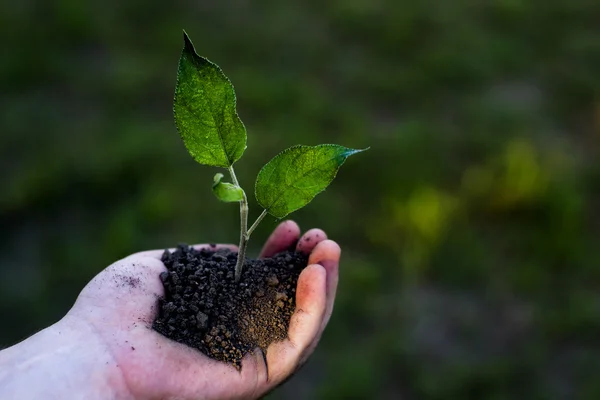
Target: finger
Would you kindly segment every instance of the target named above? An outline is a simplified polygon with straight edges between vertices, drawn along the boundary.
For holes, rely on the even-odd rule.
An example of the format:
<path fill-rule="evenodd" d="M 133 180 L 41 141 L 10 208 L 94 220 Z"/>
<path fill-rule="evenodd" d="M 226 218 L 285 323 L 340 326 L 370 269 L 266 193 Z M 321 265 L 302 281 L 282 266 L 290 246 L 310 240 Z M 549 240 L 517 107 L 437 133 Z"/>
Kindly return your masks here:
<path fill-rule="evenodd" d="M 325 310 L 326 302 L 326 272 L 322 266 L 317 264 L 312 264 L 305 268 L 299 276 L 296 293 L 296 310 L 290 320 L 290 325 L 288 335 L 290 342 L 298 349 L 303 349 L 311 342 L 322 319 Z"/>
<path fill-rule="evenodd" d="M 267 350 L 267 360 L 269 381 L 276 385 L 292 373 L 297 367 L 306 350 L 313 341 L 319 330 L 325 312 L 326 302 L 326 273 L 324 268 L 316 263 L 306 267 L 299 276 L 296 294 L 296 310 L 291 317 L 287 340 L 273 344 Z"/>
<path fill-rule="evenodd" d="M 260 398 L 265 388 L 264 385 L 268 380 L 267 369 L 263 352 L 260 348 L 256 348 L 252 353 L 249 353 L 242 359 L 241 372 L 249 377 L 246 379 L 247 389 L 244 398 Z"/>
<path fill-rule="evenodd" d="M 327 239 L 327 235 L 323 230 L 315 228 L 310 230 L 306 232 L 298 242 L 296 246 L 296 251 L 308 254 L 314 249 L 316 245 L 322 241 Z"/>
<path fill-rule="evenodd" d="M 339 262 L 341 254 L 341 249 L 337 243 L 331 240 L 324 240 L 318 244 L 310 254 L 308 264 L 318 264 L 322 265 L 326 272 L 326 286 L 327 298 L 325 315 L 321 325 L 321 332 L 323 331 L 329 320 L 332 314 L 339 277 Z"/>
<path fill-rule="evenodd" d="M 230 244 L 198 244 L 190 246 L 196 250 L 207 249 L 215 250 L 224 249 L 228 249 L 234 252 L 238 252 L 238 247 L 234 245 Z M 161 259 L 165 249 L 159 249 L 155 250 L 150 250 L 146 251 L 138 252 L 126 257 L 125 259 L 129 259 L 131 257 L 149 257 L 154 258 Z M 169 248 L 169 252 L 173 252 L 177 249 L 173 248 Z"/>
<path fill-rule="evenodd" d="M 290 219 L 279 224 L 275 229 L 267 240 L 260 254 L 259 258 L 271 257 L 278 253 L 279 253 L 288 249 L 297 241 L 300 236 L 300 229 L 296 223 Z"/>

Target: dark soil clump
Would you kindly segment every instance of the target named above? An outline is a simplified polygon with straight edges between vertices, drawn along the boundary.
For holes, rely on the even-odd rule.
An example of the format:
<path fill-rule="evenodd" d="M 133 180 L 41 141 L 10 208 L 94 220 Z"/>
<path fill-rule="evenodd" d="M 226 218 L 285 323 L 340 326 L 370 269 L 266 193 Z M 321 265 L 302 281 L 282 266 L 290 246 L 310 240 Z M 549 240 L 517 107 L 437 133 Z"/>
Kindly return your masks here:
<path fill-rule="evenodd" d="M 260 347 L 264 352 L 270 343 L 286 339 L 290 318 L 295 309 L 295 293 L 298 276 L 307 263 L 307 256 L 301 253 L 289 252 L 280 253 L 272 258 L 246 261 L 240 282 L 234 282 L 234 268 L 238 254 L 222 249 L 215 251 L 210 249 L 196 250 L 186 245 L 181 245 L 172 253 L 166 250 L 161 259 L 169 270 L 159 275 L 165 288 L 165 297 L 159 300 L 159 313 L 153 324 L 154 329 L 170 339 L 198 349 L 211 358 L 230 363 L 239 368 L 244 355 Z"/>

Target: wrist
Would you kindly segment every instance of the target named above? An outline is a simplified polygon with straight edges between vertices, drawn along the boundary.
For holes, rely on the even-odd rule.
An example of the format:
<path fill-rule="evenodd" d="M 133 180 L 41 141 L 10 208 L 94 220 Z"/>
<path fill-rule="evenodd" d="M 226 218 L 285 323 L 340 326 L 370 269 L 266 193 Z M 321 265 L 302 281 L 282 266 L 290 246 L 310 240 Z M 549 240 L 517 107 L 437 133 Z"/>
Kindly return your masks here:
<path fill-rule="evenodd" d="M 0 352 L 0 399 L 36 399 L 41 398 L 54 399 L 126 399 L 130 398 L 119 369 L 106 346 L 90 324 L 76 317 L 67 316 L 60 321 L 25 340 Z"/>

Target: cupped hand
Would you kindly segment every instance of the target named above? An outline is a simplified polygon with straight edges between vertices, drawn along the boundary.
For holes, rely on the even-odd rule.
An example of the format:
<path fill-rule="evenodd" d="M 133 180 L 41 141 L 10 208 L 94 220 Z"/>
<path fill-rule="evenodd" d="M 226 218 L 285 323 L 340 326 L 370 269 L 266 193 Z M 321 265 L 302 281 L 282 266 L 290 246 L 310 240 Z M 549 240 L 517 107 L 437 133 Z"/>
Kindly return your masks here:
<path fill-rule="evenodd" d="M 296 249 L 309 254 L 308 266 L 300 273 L 296 294 L 296 309 L 291 319 L 287 339 L 270 345 L 265 356 L 260 349 L 244 357 L 240 371 L 229 365 L 209 358 L 197 350 L 170 340 L 153 330 L 151 326 L 157 312 L 158 299 L 163 296 L 163 287 L 158 275 L 166 269 L 161 260 L 162 250 L 137 253 L 115 263 L 96 276 L 84 289 L 64 320 L 65 324 L 86 324 L 103 345 L 97 350 L 109 355 L 106 367 L 109 372 L 110 380 L 122 393 L 116 393 L 117 398 L 156 399 L 250 399 L 262 396 L 290 376 L 314 350 L 331 315 L 337 285 L 340 248 L 319 229 L 308 230 L 300 239 L 300 229 L 292 220 L 280 224 L 269 237 L 261 253 L 261 257 L 268 257 L 285 250 L 297 242 Z M 234 245 L 220 245 L 234 250 Z M 200 248 L 207 245 L 196 245 Z"/>

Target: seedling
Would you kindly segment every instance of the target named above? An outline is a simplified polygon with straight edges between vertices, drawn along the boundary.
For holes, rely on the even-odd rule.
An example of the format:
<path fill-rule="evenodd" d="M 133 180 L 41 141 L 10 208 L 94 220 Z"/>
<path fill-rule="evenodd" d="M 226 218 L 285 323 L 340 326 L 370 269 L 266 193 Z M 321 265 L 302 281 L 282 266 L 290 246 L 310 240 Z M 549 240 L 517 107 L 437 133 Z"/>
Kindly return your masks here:
<path fill-rule="evenodd" d="M 245 151 L 247 138 L 245 126 L 236 113 L 236 97 L 232 84 L 217 65 L 198 55 L 188 36 L 184 31 L 184 46 L 179 62 L 174 102 L 174 115 L 177 129 L 190 155 L 200 164 L 224 168 L 229 171 L 232 183 L 223 182 L 224 175 L 220 173 L 215 175 L 212 188 L 215 195 L 221 202 L 239 202 L 241 226 L 238 258 L 235 267 L 235 280 L 239 281 L 244 263 L 248 241 L 252 233 L 268 213 L 279 219 L 303 207 L 330 184 L 341 166 L 349 156 L 364 151 L 331 144 L 313 146 L 297 145 L 283 151 L 266 164 L 259 173 L 255 185 L 255 196 L 263 211 L 248 229 L 248 200 L 245 192 L 240 186 L 233 167 Z"/>

